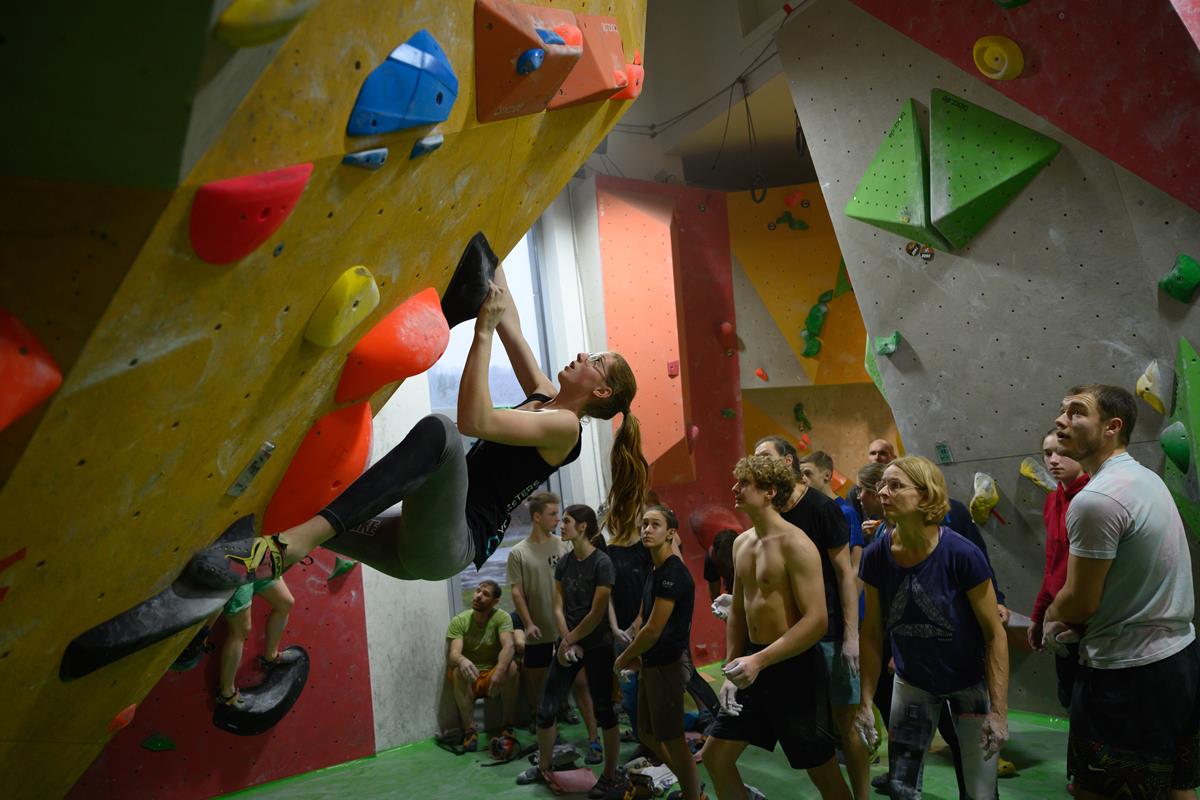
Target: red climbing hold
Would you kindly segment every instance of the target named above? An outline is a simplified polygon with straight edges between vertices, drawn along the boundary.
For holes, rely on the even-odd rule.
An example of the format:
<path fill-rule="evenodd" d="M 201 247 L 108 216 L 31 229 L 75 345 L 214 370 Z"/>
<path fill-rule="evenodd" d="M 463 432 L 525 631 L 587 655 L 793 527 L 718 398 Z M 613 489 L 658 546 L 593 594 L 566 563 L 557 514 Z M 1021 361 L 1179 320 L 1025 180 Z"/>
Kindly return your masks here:
<path fill-rule="evenodd" d="M 136 712 L 137 704 L 131 704 L 117 713 L 107 726 L 107 731 L 110 735 L 115 733 L 128 726 L 132 721 Z"/>
<path fill-rule="evenodd" d="M 0 388 L 0 431 L 53 394 L 61 384 L 62 376 L 58 366 L 33 333 L 14 316 L 0 308 Z"/>
<path fill-rule="evenodd" d="M 283 223 L 292 212 L 313 170 L 311 162 L 268 172 L 217 181 L 202 185 L 197 189 L 191 211 L 189 230 L 192 247 L 200 259 L 213 264 L 228 264 L 244 258 L 269 238 Z"/>
<path fill-rule="evenodd" d="M 699 426 L 693 424 L 688 427 L 686 436 L 687 442 L 688 452 L 692 453 L 699 438 L 700 434 L 700 430 Z"/>
<path fill-rule="evenodd" d="M 635 99 L 640 96 L 644 80 L 645 72 L 639 50 L 635 51 L 634 62 L 623 65 L 626 79 L 626 85 L 613 95 L 611 99 L 620 100 L 628 100 Z"/>
<path fill-rule="evenodd" d="M 372 328 L 355 346 L 347 358 L 334 399 L 339 403 L 365 399 L 383 386 L 424 372 L 438 360 L 447 347 L 450 329 L 442 312 L 437 290 L 428 288 L 407 299 Z"/>
<path fill-rule="evenodd" d="M 723 530 L 730 529 L 740 533 L 747 527 L 732 510 L 722 506 L 709 504 L 699 506 L 689 514 L 688 523 L 693 533 L 706 550 L 711 547 L 716 534 Z"/>
<path fill-rule="evenodd" d="M 368 464 L 371 443 L 372 419 L 369 403 L 360 403 L 328 413 L 317 421 L 306 435 L 268 505 L 264 516 L 263 534 L 276 533 L 306 521 L 343 491 L 347 485 L 360 476 Z"/>
<path fill-rule="evenodd" d="M 722 321 L 718 327 L 718 338 L 727 355 L 731 355 L 736 348 L 737 343 L 736 330 L 734 324 L 728 321 Z"/>
<path fill-rule="evenodd" d="M 765 382 L 769 382 L 769 376 L 765 369 L 760 367 L 756 369 L 755 374 L 759 379 Z"/>

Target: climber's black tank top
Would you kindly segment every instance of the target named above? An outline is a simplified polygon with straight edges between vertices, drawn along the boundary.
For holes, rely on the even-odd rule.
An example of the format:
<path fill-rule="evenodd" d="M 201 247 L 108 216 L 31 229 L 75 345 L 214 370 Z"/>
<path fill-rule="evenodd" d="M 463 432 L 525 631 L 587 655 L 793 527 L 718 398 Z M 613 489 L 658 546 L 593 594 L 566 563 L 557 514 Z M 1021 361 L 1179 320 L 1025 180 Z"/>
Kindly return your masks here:
<path fill-rule="evenodd" d="M 475 442 L 466 455 L 468 482 L 466 517 L 475 540 L 475 563 L 477 570 L 499 546 L 510 523 L 512 512 L 559 468 L 576 460 L 581 452 L 582 430 L 580 425 L 580 437 L 566 458 L 556 466 L 548 464 L 535 447 L 502 444 L 481 439 Z M 551 398 L 535 392 L 514 408 L 519 408 L 533 401 L 548 402 Z"/>

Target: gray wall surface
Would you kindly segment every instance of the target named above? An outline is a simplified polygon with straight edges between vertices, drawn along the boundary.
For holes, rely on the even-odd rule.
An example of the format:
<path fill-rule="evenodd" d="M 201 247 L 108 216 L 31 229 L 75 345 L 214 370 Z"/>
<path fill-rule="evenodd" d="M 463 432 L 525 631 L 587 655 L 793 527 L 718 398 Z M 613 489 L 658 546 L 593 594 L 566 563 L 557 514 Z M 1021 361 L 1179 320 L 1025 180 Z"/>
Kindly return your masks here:
<path fill-rule="evenodd" d="M 366 624 L 373 701 L 376 752 L 433 736 L 438 728 L 438 701 L 443 689 L 446 662 L 445 635 L 450 616 L 450 594 L 447 582 L 400 581 L 362 565 Z M 430 411 L 428 382 L 422 375 L 407 379 L 375 417 L 372 464 L 405 436 L 415 422 Z"/>
<path fill-rule="evenodd" d="M 1051 427 L 1065 389 L 1076 383 L 1107 382 L 1130 388 L 1152 358 L 1173 366 L 1178 337 L 1200 338 L 1200 303 L 1185 307 L 1158 291 L 1157 280 L 1171 268 L 1177 252 L 1200 253 L 1200 215 L 845 0 L 818 0 L 794 15 L 777 36 L 781 58 L 870 337 L 898 329 L 905 339 L 895 356 L 878 358 L 886 393 L 907 451 L 934 457 L 936 441 L 948 442 L 956 461 L 945 470 L 952 496 L 969 501 L 976 470 L 994 476 L 1003 497 L 997 511 L 1008 524 L 991 521 L 983 528 L 998 577 L 1013 609 L 1028 615 L 1041 579 L 1045 542 L 1040 512 L 1044 494 L 1017 473 L 1022 457 L 1037 454 L 1042 434 Z M 958 254 L 938 252 L 931 263 L 906 255 L 902 238 L 846 217 L 842 211 L 907 97 L 916 98 L 927 131 L 930 92 L 941 88 L 1062 142 L 1062 152 Z M 1011 706 L 1055 714 L 1053 665 L 1048 657 L 1013 651 Z M 1159 470 L 1163 459 L 1156 440 L 1163 418 L 1142 402 L 1132 455 Z"/>

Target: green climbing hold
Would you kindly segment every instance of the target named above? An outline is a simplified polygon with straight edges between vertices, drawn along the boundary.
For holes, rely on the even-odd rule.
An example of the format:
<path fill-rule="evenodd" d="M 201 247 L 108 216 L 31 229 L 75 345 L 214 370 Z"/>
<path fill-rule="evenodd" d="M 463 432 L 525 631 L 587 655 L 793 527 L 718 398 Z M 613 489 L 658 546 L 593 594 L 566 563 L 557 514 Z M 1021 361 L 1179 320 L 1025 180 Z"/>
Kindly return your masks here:
<path fill-rule="evenodd" d="M 824 292 L 819 296 L 818 301 L 821 304 L 828 304 L 834 298 L 834 294 L 833 290 L 829 290 Z"/>
<path fill-rule="evenodd" d="M 1172 270 L 1159 281 L 1159 285 L 1167 294 L 1183 303 L 1190 303 L 1195 299 L 1200 288 L 1200 263 L 1186 254 L 1179 254 Z"/>
<path fill-rule="evenodd" d="M 874 342 L 875 353 L 879 355 L 891 355 L 895 353 L 902 339 L 901 335 L 898 331 L 894 331 L 891 335 L 875 337 Z"/>
<path fill-rule="evenodd" d="M 358 565 L 357 561 L 347 559 L 337 556 L 332 570 L 326 581 L 331 581 L 343 574 L 348 572 Z"/>
<path fill-rule="evenodd" d="M 736 418 L 737 414 L 735 409 L 731 408 L 721 408 L 720 411 L 722 417 L 727 419 L 731 419 Z"/>
<path fill-rule="evenodd" d="M 805 330 L 813 337 L 819 336 L 824 325 L 828 310 L 828 305 L 823 302 L 821 302 L 811 308 L 806 318 L 805 325 Z"/>
<path fill-rule="evenodd" d="M 850 282 L 844 259 L 840 260 L 835 287 L 833 291 L 833 297 L 838 297 L 848 292 L 852 292 L 853 288 Z"/>
<path fill-rule="evenodd" d="M 805 337 L 805 345 L 802 354 L 804 357 L 813 358 L 819 354 L 822 345 L 821 340 L 813 336 Z"/>
<path fill-rule="evenodd" d="M 795 217 L 791 217 L 788 222 L 789 228 L 793 230 L 807 230 L 809 227 L 807 223 L 803 220 Z"/>
<path fill-rule="evenodd" d="M 812 425 L 806 414 L 803 403 L 797 402 L 793 407 L 793 416 L 801 433 L 807 432 L 812 430 Z"/>
<path fill-rule="evenodd" d="M 1189 467 L 1190 459 L 1190 445 L 1188 433 L 1182 420 L 1178 420 L 1165 427 L 1160 434 L 1160 443 L 1166 455 L 1180 471 L 1186 473 Z"/>
<path fill-rule="evenodd" d="M 876 360 L 875 353 L 868 338 L 865 350 L 864 367 L 879 392 L 884 398 L 886 403 L 886 394 L 883 383 Z"/>
<path fill-rule="evenodd" d="M 929 173 L 923 136 L 917 121 L 915 101 L 910 98 L 893 124 L 845 209 L 846 215 L 903 237 L 943 250 L 950 250 L 949 245 L 931 223 L 929 208 Z"/>
<path fill-rule="evenodd" d="M 932 224 L 954 248 L 962 248 L 975 236 L 1050 162 L 1060 149 L 1059 142 L 945 91 L 934 89 L 931 101 L 930 141 L 931 159 L 929 190 Z"/>
<path fill-rule="evenodd" d="M 149 751 L 159 752 L 175 750 L 176 746 L 173 740 L 161 733 L 154 732 L 141 742 L 141 746 Z"/>
<path fill-rule="evenodd" d="M 790 224 L 792 217 L 790 211 L 786 211 L 776 219 L 776 224 L 779 225 Z"/>
<path fill-rule="evenodd" d="M 1160 441 L 1167 456 L 1162 473 L 1163 479 L 1170 490 L 1185 526 L 1200 540 L 1200 356 L 1186 338 L 1179 339 L 1175 370 L 1175 388 L 1172 415 L 1166 428 L 1161 432 Z"/>

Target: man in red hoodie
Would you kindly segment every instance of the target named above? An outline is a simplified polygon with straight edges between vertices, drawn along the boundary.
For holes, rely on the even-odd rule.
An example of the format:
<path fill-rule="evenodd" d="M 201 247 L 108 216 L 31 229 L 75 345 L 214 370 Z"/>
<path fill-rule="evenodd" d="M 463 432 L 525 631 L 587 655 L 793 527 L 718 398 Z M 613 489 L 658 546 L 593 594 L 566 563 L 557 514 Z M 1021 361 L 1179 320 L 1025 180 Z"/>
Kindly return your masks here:
<path fill-rule="evenodd" d="M 1027 640 L 1033 649 L 1042 651 L 1043 625 L 1046 611 L 1066 582 L 1069 551 L 1066 523 L 1067 508 L 1072 498 L 1088 483 L 1089 477 L 1078 462 L 1065 455 L 1053 429 L 1044 438 L 1042 446 L 1043 459 L 1047 469 L 1058 484 L 1057 489 L 1048 495 L 1044 503 L 1043 514 L 1046 531 L 1046 561 L 1043 581 L 1035 601 Z M 1060 703 L 1065 709 L 1070 707 L 1075 674 L 1078 669 L 1078 643 L 1068 644 L 1068 656 L 1056 656 L 1057 690 Z"/>

